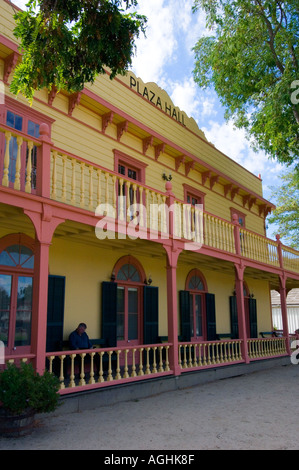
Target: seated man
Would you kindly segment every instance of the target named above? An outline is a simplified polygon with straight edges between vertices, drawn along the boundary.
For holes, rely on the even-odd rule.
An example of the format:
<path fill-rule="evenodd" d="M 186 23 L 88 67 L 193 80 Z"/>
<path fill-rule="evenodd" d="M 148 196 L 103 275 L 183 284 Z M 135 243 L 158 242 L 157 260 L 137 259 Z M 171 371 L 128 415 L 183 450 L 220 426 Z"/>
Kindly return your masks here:
<path fill-rule="evenodd" d="M 77 328 L 77 329 L 72 332 L 69 336 L 70 349 L 76 350 L 79 349 L 79 350 L 84 349 L 90 349 L 93 347 L 85 330 L 86 330 L 87 327 L 85 323 L 80 323 Z"/>

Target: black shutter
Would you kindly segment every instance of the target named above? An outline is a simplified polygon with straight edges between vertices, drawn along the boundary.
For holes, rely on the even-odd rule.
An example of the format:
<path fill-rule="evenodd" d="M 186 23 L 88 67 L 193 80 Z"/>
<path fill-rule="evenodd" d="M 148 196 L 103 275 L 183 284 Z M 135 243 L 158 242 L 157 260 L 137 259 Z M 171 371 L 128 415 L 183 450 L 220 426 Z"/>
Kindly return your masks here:
<path fill-rule="evenodd" d="M 207 334 L 207 341 L 211 341 L 216 339 L 216 318 L 215 299 L 215 295 L 210 293 L 206 293 L 205 295 L 206 303 L 206 312 Z"/>
<path fill-rule="evenodd" d="M 180 312 L 181 334 L 181 340 L 186 342 L 190 342 L 191 340 L 191 334 L 190 313 L 190 295 L 189 291 L 180 291 L 179 294 L 180 308 Z"/>
<path fill-rule="evenodd" d="M 257 330 L 257 312 L 256 299 L 250 298 L 249 299 L 249 311 L 250 331 L 250 337 L 252 338 L 256 338 L 258 337 Z"/>
<path fill-rule="evenodd" d="M 237 297 L 234 295 L 229 298 L 230 319 L 230 326 L 231 334 L 233 335 L 233 339 L 238 339 L 239 337 L 239 325 L 238 318 L 237 301 Z"/>
<path fill-rule="evenodd" d="M 49 352 L 57 351 L 62 349 L 63 333 L 64 312 L 65 292 L 65 277 L 59 276 L 50 275 L 48 279 L 48 295 L 47 318 L 47 328 L 46 351 Z"/>
<path fill-rule="evenodd" d="M 143 297 L 143 312 L 144 316 L 143 321 L 143 344 L 156 344 L 158 341 L 159 315 L 158 294 L 158 287 L 148 286 L 144 286 Z"/>
<path fill-rule="evenodd" d="M 103 282 L 102 285 L 102 337 L 105 341 L 105 347 L 115 347 L 117 344 L 117 283 L 113 282 Z"/>
<path fill-rule="evenodd" d="M 237 301 L 236 296 L 231 296 L 229 299 L 230 307 L 230 311 L 231 331 L 232 336 L 233 334 L 233 339 L 238 339 L 239 337 L 239 331 L 238 318 L 237 305 Z"/>

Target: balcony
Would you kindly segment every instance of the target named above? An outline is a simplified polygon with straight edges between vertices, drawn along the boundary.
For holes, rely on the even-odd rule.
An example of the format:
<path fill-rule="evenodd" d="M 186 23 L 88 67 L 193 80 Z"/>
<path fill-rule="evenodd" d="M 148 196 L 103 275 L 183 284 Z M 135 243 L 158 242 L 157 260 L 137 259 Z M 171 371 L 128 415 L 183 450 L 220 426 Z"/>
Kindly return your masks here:
<path fill-rule="evenodd" d="M 231 260 L 243 258 L 271 268 L 282 269 L 299 274 L 299 252 L 281 244 L 279 238 L 275 241 L 240 227 L 236 221 L 228 221 L 179 200 L 172 192 L 170 183 L 166 183 L 166 191 L 162 192 L 116 173 L 77 156 L 64 152 L 52 145 L 48 138 L 46 130 L 41 126 L 39 139 L 33 139 L 2 124 L 0 129 L 4 150 L 3 155 L 1 181 L 2 189 L 7 188 L 18 192 L 30 194 L 34 197 L 43 197 L 61 205 L 86 211 L 97 216 L 101 224 L 105 219 L 110 229 L 162 242 L 170 238 L 180 241 L 190 250 L 205 250 L 205 253 L 217 257 L 219 253 L 227 254 Z"/>

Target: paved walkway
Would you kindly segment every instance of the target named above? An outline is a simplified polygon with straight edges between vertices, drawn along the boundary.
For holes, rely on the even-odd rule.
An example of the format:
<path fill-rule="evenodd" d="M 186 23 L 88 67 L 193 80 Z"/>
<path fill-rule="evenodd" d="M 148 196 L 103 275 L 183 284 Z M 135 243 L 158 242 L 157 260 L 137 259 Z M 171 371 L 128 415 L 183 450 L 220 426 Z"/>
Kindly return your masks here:
<path fill-rule="evenodd" d="M 105 451 L 130 450 L 177 450 L 215 450 L 219 449 L 234 450 L 299 449 L 299 366 L 291 365 L 279 366 L 272 369 L 218 381 L 185 389 L 165 393 L 148 398 L 113 405 L 76 413 L 44 417 L 37 422 L 33 433 L 29 436 L 16 439 L 0 438 L 0 450 L 93 450 L 100 449 Z M 106 453 L 111 457 L 111 452 Z"/>

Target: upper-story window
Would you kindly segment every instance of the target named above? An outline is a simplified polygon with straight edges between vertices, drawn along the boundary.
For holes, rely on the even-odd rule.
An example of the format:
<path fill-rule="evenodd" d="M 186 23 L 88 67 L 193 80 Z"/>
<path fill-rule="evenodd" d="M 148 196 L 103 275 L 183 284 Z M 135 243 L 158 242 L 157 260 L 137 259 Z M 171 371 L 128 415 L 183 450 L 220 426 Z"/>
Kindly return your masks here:
<path fill-rule="evenodd" d="M 30 180 L 31 191 L 34 193 L 36 189 L 37 161 L 39 148 L 35 146 L 30 151 L 31 165 L 27 166 L 29 159 L 28 141 L 40 138 L 40 127 L 42 123 L 47 124 L 51 133 L 51 126 L 54 120 L 11 98 L 6 95 L 4 109 L 0 116 L 1 123 L 11 129 L 11 136 L 9 142 L 9 162 L 7 168 L 7 160 L 4 162 L 6 147 L 9 137 L 2 132 L 0 136 L 1 143 L 0 148 L 0 183 L 5 175 L 8 179 L 8 183 L 10 187 L 23 190 L 25 189 L 26 180 Z M 30 168 L 30 179 L 27 174 L 27 168 Z M 19 151 L 20 160 L 18 162 L 18 149 Z M 22 133 L 19 138 L 18 133 Z"/>
<path fill-rule="evenodd" d="M 234 208 L 231 208 L 231 220 L 233 220 L 233 216 L 235 213 L 238 217 L 238 221 L 239 225 L 243 228 L 245 228 L 245 221 L 246 215 L 243 213 L 239 211 Z"/>
<path fill-rule="evenodd" d="M 121 220 L 125 219 L 128 221 L 136 217 L 140 216 L 140 212 L 136 206 L 136 205 L 144 203 L 141 193 L 140 188 L 137 184 L 137 182 L 145 184 L 145 170 L 147 165 L 115 149 L 114 154 L 115 159 L 114 162 L 114 168 L 115 172 L 123 176 L 123 181 L 118 181 L 118 194 L 119 198 L 118 205 L 118 213 Z"/>
<path fill-rule="evenodd" d="M 205 193 L 202 192 L 186 184 L 184 184 L 184 199 L 187 204 L 191 204 L 193 206 L 200 205 L 204 206 L 204 201 Z"/>
<path fill-rule="evenodd" d="M 31 136 L 37 138 L 39 137 L 39 124 L 20 115 L 9 110 L 7 110 L 6 119 L 6 125 Z M 9 181 L 12 185 L 15 181 L 16 173 L 16 167 L 18 147 L 17 137 L 13 136 L 12 137 L 9 144 L 10 161 L 9 168 Z M 31 158 L 31 187 L 34 191 L 36 188 L 36 180 L 37 158 L 37 147 L 33 146 Z M 23 145 L 21 152 L 21 160 L 20 177 L 21 181 L 25 181 L 27 174 L 27 166 L 29 154 L 28 147 L 25 150 Z"/>

